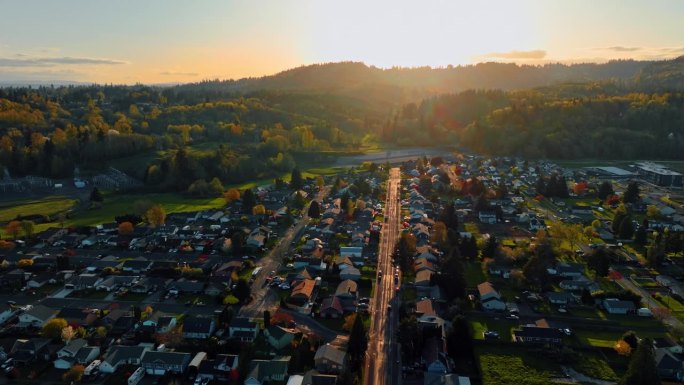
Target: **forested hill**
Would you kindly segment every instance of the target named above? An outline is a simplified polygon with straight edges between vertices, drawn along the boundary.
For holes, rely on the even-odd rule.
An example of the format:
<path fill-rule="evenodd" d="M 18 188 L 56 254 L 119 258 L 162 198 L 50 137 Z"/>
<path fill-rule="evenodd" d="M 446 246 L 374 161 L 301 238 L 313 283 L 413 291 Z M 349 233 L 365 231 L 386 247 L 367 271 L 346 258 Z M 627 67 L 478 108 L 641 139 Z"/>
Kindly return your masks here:
<path fill-rule="evenodd" d="M 637 75 L 650 73 L 649 67 L 670 62 L 661 62 L 626 60 L 619 60 L 601 64 L 549 64 L 542 66 L 535 66 L 500 63 L 482 63 L 474 65 L 443 68 L 433 68 L 427 67 L 382 69 L 355 62 L 330 63 L 299 67 L 270 76 L 237 80 L 209 81 L 179 86 L 179 89 L 197 89 L 238 92 L 251 92 L 259 90 L 304 91 L 328 91 L 345 92 L 364 91 L 374 87 L 387 89 L 402 88 L 421 93 L 436 93 L 457 92 L 469 89 L 497 89 L 508 90 L 525 89 L 565 82 L 582 82 L 608 80 L 633 81 Z"/>

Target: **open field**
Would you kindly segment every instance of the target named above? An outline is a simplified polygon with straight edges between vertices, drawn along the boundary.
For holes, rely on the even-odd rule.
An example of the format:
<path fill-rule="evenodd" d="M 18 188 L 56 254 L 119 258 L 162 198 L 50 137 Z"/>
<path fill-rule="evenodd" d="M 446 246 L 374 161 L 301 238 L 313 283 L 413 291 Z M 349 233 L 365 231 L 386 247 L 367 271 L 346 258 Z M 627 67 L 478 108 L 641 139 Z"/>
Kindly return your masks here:
<path fill-rule="evenodd" d="M 33 200 L 25 201 L 19 201 L 0 204 L 0 223 L 12 220 L 19 216 L 36 215 L 52 216 L 71 209 L 79 201 L 62 196 L 54 196 L 38 201 Z"/>
<path fill-rule="evenodd" d="M 475 350 L 476 356 L 479 360 L 482 376 L 482 385 L 507 385 L 511 384 L 524 385 L 545 385 L 551 383 L 551 378 L 562 375 L 558 364 L 550 360 L 540 352 L 518 347 L 490 346 L 478 346 Z"/>
<path fill-rule="evenodd" d="M 612 381 L 616 381 L 618 377 L 615 372 L 605 360 L 600 353 L 592 353 L 584 351 L 578 355 L 578 360 L 571 365 L 575 370 L 590 377 L 603 380 Z"/>

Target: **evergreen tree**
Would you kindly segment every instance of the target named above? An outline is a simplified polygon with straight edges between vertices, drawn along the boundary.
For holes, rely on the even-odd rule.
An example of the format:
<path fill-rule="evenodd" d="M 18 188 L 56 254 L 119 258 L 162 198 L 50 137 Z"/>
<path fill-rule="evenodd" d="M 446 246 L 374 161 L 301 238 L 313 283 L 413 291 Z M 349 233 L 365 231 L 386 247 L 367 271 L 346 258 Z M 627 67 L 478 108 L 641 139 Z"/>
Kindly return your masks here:
<path fill-rule="evenodd" d="M 624 217 L 624 218 L 621 222 L 619 228 L 618 237 L 621 239 L 631 239 L 634 234 L 634 226 L 632 222 L 631 216 L 628 215 Z"/>
<path fill-rule="evenodd" d="M 469 322 L 461 315 L 457 315 L 452 321 L 452 327 L 447 336 L 447 350 L 449 355 L 456 361 L 459 359 L 468 359 L 472 354 L 473 344 L 472 337 L 472 333 Z"/>
<path fill-rule="evenodd" d="M 237 283 L 235 288 L 233 291 L 233 295 L 242 303 L 246 303 L 251 295 L 251 288 L 247 282 L 244 278 L 240 278 Z"/>
<path fill-rule="evenodd" d="M 300 171 L 296 168 L 294 168 L 291 173 L 290 186 L 291 190 L 298 190 L 302 188 L 303 184 L 302 176 Z"/>
<path fill-rule="evenodd" d="M 496 237 L 492 234 L 487 241 L 482 251 L 482 256 L 484 257 L 491 258 L 495 258 L 497 257 L 498 249 L 499 246 Z"/>
<path fill-rule="evenodd" d="M 90 200 L 91 202 L 102 203 L 104 198 L 103 197 L 102 193 L 100 191 L 97 187 L 94 187 L 90 195 Z"/>
<path fill-rule="evenodd" d="M 545 195 L 548 193 L 545 179 L 540 175 L 537 181 L 536 180 L 535 189 L 537 194 L 541 195 Z"/>
<path fill-rule="evenodd" d="M 628 343 L 633 350 L 638 348 L 639 340 L 635 332 L 630 330 L 624 333 L 621 339 Z"/>
<path fill-rule="evenodd" d="M 348 353 L 352 370 L 358 369 L 363 361 L 363 359 L 368 343 L 366 332 L 364 328 L 361 315 L 357 313 L 349 335 L 348 344 Z"/>
<path fill-rule="evenodd" d="M 621 385 L 661 385 L 656 366 L 653 343 L 650 338 L 644 338 L 638 345 L 637 349 L 632 355 L 628 368 L 624 376 L 619 383 Z"/>
<path fill-rule="evenodd" d="M 263 313 L 264 329 L 266 329 L 269 327 L 270 327 L 271 316 L 270 311 L 266 310 Z"/>
<path fill-rule="evenodd" d="M 640 199 L 640 195 L 639 186 L 637 182 L 630 182 L 628 185 L 626 190 L 623 195 L 623 202 L 626 203 L 635 203 L 639 201 Z"/>
<path fill-rule="evenodd" d="M 598 197 L 601 201 L 605 201 L 606 200 L 608 196 L 616 194 L 615 193 L 612 184 L 608 181 L 603 181 L 600 186 L 597 193 Z"/>
<path fill-rule="evenodd" d="M 458 230 L 458 217 L 456 213 L 454 204 L 449 202 L 444 208 L 440 216 L 439 221 L 442 221 L 446 225 L 448 229 Z"/>
<path fill-rule="evenodd" d="M 308 216 L 311 218 L 316 219 L 320 218 L 321 213 L 320 210 L 320 206 L 318 202 L 319 201 L 313 200 L 310 204 L 308 212 Z"/>
<path fill-rule="evenodd" d="M 636 244 L 642 246 L 646 244 L 647 242 L 647 235 L 646 228 L 643 226 L 639 226 L 635 232 L 634 236 L 634 240 Z"/>
<path fill-rule="evenodd" d="M 256 204 L 256 198 L 252 190 L 248 188 L 243 192 L 242 197 L 242 209 L 243 213 L 247 214 L 251 214 L 252 213 L 252 209 Z"/>

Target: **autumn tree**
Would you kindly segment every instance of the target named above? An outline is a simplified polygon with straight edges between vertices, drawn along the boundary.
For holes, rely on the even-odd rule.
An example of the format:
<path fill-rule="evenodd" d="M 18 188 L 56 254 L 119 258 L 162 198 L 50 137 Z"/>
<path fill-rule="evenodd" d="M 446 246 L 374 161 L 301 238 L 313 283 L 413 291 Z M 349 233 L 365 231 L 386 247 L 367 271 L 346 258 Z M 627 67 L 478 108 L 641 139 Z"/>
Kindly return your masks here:
<path fill-rule="evenodd" d="M 122 235 L 132 234 L 134 230 L 134 226 L 131 222 L 125 221 L 127 222 L 123 222 L 118 225 L 118 232 L 121 236 Z"/>
<path fill-rule="evenodd" d="M 68 324 L 66 320 L 62 318 L 54 318 L 45 323 L 45 324 L 42 328 L 41 333 L 45 338 L 49 338 L 55 340 L 61 338 L 62 334 L 62 330 L 67 327 Z"/>
<path fill-rule="evenodd" d="M 12 235 L 13 239 L 15 239 L 16 240 L 18 236 L 21 229 L 21 222 L 16 220 L 13 220 L 8 223 L 5 227 L 5 232 L 8 234 Z"/>
<path fill-rule="evenodd" d="M 75 364 L 66 372 L 62 376 L 62 380 L 68 384 L 72 384 L 76 382 L 80 382 L 83 376 L 85 369 L 84 365 L 79 364 Z"/>
<path fill-rule="evenodd" d="M 16 246 L 14 242 L 9 241 L 5 240 L 0 240 L 0 250 L 12 250 Z"/>
<path fill-rule="evenodd" d="M 148 209 L 145 215 L 146 218 L 151 227 L 157 227 L 165 223 L 166 217 L 166 213 L 164 209 L 161 205 L 155 205 Z"/>
<path fill-rule="evenodd" d="M 615 194 L 612 184 L 608 181 L 603 181 L 600 186 L 597 193 L 598 197 L 601 201 L 605 201 L 608 197 Z"/>
<path fill-rule="evenodd" d="M 67 326 L 62 329 L 61 334 L 61 339 L 67 344 L 76 336 L 76 332 L 73 328 L 72 326 Z"/>
<path fill-rule="evenodd" d="M 225 200 L 227 204 L 229 204 L 240 199 L 240 191 L 234 188 L 232 188 L 228 190 L 223 194 L 224 200 Z"/>
<path fill-rule="evenodd" d="M 252 208 L 252 214 L 255 215 L 265 215 L 266 213 L 266 209 L 264 205 L 260 204 L 256 205 Z"/>
<path fill-rule="evenodd" d="M 28 266 L 33 266 L 34 262 L 34 260 L 29 258 L 22 258 L 17 261 L 17 266 L 21 268 L 30 267 Z"/>
<path fill-rule="evenodd" d="M 625 356 L 629 356 L 632 352 L 632 348 L 629 343 L 621 339 L 615 343 L 615 344 L 613 348 L 619 355 Z"/>

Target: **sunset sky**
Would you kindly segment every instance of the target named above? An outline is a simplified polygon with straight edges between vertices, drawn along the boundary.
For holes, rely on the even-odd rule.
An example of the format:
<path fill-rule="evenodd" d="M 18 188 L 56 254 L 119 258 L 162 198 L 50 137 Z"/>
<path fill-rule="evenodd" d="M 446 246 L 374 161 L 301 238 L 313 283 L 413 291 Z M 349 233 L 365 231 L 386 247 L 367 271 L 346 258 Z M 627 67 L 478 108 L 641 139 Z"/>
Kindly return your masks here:
<path fill-rule="evenodd" d="M 379 67 L 445 66 L 491 61 L 510 61 L 528 63 L 604 61 L 617 58 L 662 59 L 684 55 L 684 1 L 643 0 L 501 1 L 389 1 L 253 0 L 247 1 L 105 0 L 0 0 L 3 17 L 0 26 L 0 82 L 24 80 L 64 80 L 107 83 L 168 83 L 267 75 L 305 64 L 342 61 L 360 61 Z"/>

